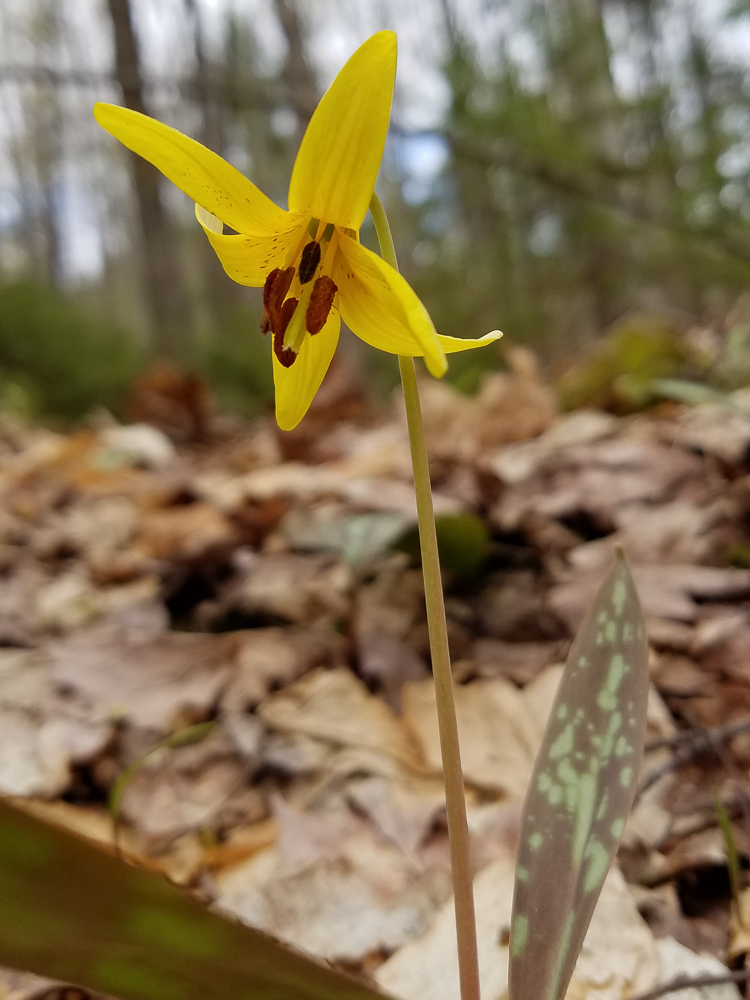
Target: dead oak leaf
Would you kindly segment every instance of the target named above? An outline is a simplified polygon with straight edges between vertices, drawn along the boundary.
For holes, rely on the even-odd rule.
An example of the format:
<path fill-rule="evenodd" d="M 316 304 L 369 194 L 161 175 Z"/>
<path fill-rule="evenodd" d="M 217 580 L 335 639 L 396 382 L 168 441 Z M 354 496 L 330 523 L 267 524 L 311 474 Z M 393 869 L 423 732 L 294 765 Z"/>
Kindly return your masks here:
<path fill-rule="evenodd" d="M 387 842 L 366 821 L 343 808 L 304 814 L 277 800 L 275 817 L 280 828 L 278 846 L 255 855 L 244 863 L 220 872 L 217 877 L 218 901 L 223 908 L 295 946 L 329 960 L 357 962 L 373 952 L 391 951 L 426 929 L 435 912 L 449 892 L 448 876 L 444 871 L 415 872 L 395 845 Z"/>
<path fill-rule="evenodd" d="M 325 665 L 341 657 L 341 637 L 328 629 L 304 628 L 258 628 L 235 633 L 237 669 L 222 698 L 222 709 L 226 712 L 244 711 L 255 706 L 265 698 L 269 692 L 283 688 L 317 666 Z"/>
<path fill-rule="evenodd" d="M 135 549 L 148 558 L 172 561 L 191 561 L 218 552 L 228 551 L 237 543 L 235 530 L 225 515 L 210 504 L 200 502 L 181 506 L 175 506 L 144 513 L 140 519 L 138 534 L 134 544 Z"/>
<path fill-rule="evenodd" d="M 130 780 L 122 796 L 120 811 L 123 818 L 148 838 L 156 841 L 169 840 L 189 831 L 212 827 L 230 807 L 234 800 L 244 822 L 261 820 L 266 812 L 261 794 L 243 795 L 244 790 L 249 792 L 247 770 L 227 739 L 218 733 L 194 745 L 171 749 L 152 763 L 148 763 Z"/>
<path fill-rule="evenodd" d="M 370 694 L 365 685 L 348 670 L 343 668 L 328 671 L 317 669 L 284 690 L 265 700 L 257 709 L 265 725 L 283 733 L 300 735 L 328 741 L 340 747 L 365 748 L 395 759 L 418 772 L 424 765 L 418 746 L 408 728 L 382 700 Z"/>
<path fill-rule="evenodd" d="M 83 704 L 61 696 L 54 683 L 44 657 L 34 651 L 0 650 L 0 793 L 15 795 L 30 795 L 50 796 L 63 793 L 69 785 L 72 766 L 89 760 L 102 750 L 110 737 L 111 729 L 105 722 L 88 719 Z"/>
<path fill-rule="evenodd" d="M 322 620 L 339 618 L 347 613 L 353 581 L 351 571 L 343 561 L 329 555 L 305 555 L 294 553 L 274 553 L 251 557 L 243 573 L 229 582 L 220 595 L 213 613 L 218 614 L 233 611 L 249 616 L 260 615 L 272 616 L 299 624 L 308 624 Z"/>
<path fill-rule="evenodd" d="M 521 797 L 525 792 L 542 729 L 529 712 L 522 693 L 503 677 L 490 680 L 480 680 L 456 687 L 454 692 L 464 774 L 467 782 L 489 791 Z M 403 693 L 404 718 L 417 737 L 428 765 L 437 773 L 442 772 L 434 683 L 431 679 L 420 683 L 405 685 Z"/>
<path fill-rule="evenodd" d="M 49 650 L 53 680 L 87 701 L 94 720 L 125 718 L 132 724 L 166 733 L 180 714 L 187 712 L 201 719 L 217 701 L 233 669 L 236 642 L 231 635 L 138 631 L 107 621 L 101 624 L 51 644 Z"/>

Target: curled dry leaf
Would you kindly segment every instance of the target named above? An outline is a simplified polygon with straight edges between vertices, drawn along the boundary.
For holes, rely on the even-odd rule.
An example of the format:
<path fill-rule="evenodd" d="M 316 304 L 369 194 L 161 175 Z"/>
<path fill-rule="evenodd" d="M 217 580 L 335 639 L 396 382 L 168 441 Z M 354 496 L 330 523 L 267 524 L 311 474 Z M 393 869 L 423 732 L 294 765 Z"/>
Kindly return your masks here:
<path fill-rule="evenodd" d="M 111 736 L 111 727 L 103 720 L 94 721 L 88 717 L 85 704 L 80 700 L 63 697 L 54 683 L 44 657 L 36 652 L 0 649 L 0 793 L 13 795 L 52 796 L 62 793 L 68 787 L 72 766 L 88 760 L 101 751 Z"/>
<path fill-rule="evenodd" d="M 316 666 L 327 665 L 341 659 L 340 638 L 334 631 L 322 628 L 260 628 L 234 633 L 236 648 L 236 670 L 222 697 L 221 705 L 224 712 L 239 712 L 255 706 L 272 691 L 281 690 Z"/>
<path fill-rule="evenodd" d="M 455 688 L 455 700 L 464 775 L 467 782 L 487 791 L 522 797 L 527 786 L 536 749 L 541 738 L 541 727 L 529 712 L 523 696 L 514 685 L 502 678 L 475 681 Z M 428 680 L 417 684 L 405 684 L 403 695 L 404 719 L 417 736 L 425 759 L 434 772 L 442 773 L 433 681 Z"/>
<path fill-rule="evenodd" d="M 138 533 L 135 543 L 136 550 L 151 559 L 174 561 L 186 561 L 195 560 L 230 549 L 236 544 L 235 530 L 226 517 L 214 507 L 205 503 L 187 504 L 144 513 L 139 520 Z"/>
<path fill-rule="evenodd" d="M 606 878 L 570 987 L 569 997 L 579 1000 L 623 1000 L 654 985 L 658 972 L 656 941 L 638 912 L 621 875 L 614 869 Z M 455 915 L 451 899 L 440 911 L 426 934 L 403 947 L 377 970 L 374 979 L 383 990 L 403 1000 L 450 1000 L 458 995 L 459 988 L 455 941 Z M 487 866 L 475 879 L 474 886 L 478 939 L 481 996 L 497 1000 L 508 998 L 509 932 L 513 883 L 513 857 L 510 853 Z"/>
<path fill-rule="evenodd" d="M 167 840 L 192 830 L 215 829 L 217 825 L 228 825 L 221 815 L 235 823 L 258 821 L 266 815 L 264 798 L 258 790 L 249 788 L 247 770 L 225 736 L 213 735 L 194 745 L 171 749 L 159 755 L 160 759 L 145 763 L 127 784 L 122 796 L 120 814 L 136 829 L 147 837 L 156 840 Z"/>
<path fill-rule="evenodd" d="M 383 701 L 369 693 L 366 687 L 348 669 L 316 670 L 282 691 L 270 697 L 259 706 L 259 713 L 266 726 L 286 734 L 300 735 L 326 741 L 337 746 L 371 750 L 396 760 L 417 771 L 424 770 L 424 765 L 417 742 L 409 730 Z"/>
<path fill-rule="evenodd" d="M 247 616 L 270 616 L 298 624 L 310 624 L 323 621 L 333 621 L 347 614 L 353 581 L 350 569 L 343 561 L 329 555 L 304 555 L 284 552 L 257 556 L 250 559 L 243 573 L 225 587 L 219 598 L 217 611 L 238 613 Z"/>
<path fill-rule="evenodd" d="M 527 347 L 507 347 L 503 352 L 511 370 L 507 372 L 487 372 L 483 375 L 477 395 L 472 399 L 444 382 L 425 380 L 419 388 L 425 418 L 428 452 L 437 460 L 465 463 L 480 460 L 500 446 L 537 437 L 549 428 L 557 415 L 558 410 L 554 392 L 541 382 L 534 354 Z"/>
<path fill-rule="evenodd" d="M 104 623 L 53 644 L 50 648 L 51 672 L 55 682 L 74 692 L 91 706 L 91 717 L 97 720 L 125 718 L 132 724 L 162 732 L 168 731 L 180 713 L 192 713 L 199 719 L 216 703 L 232 671 L 235 652 L 235 639 L 226 635 L 205 635 L 193 633 L 141 632 L 116 623 Z"/>
<path fill-rule="evenodd" d="M 303 814 L 277 800 L 275 808 L 279 831 L 278 846 L 216 875 L 220 906 L 289 943 L 327 960 L 358 962 L 373 952 L 392 951 L 423 931 L 449 891 L 449 879 L 446 871 L 416 872 L 396 846 L 382 838 L 367 822 L 345 809 Z"/>

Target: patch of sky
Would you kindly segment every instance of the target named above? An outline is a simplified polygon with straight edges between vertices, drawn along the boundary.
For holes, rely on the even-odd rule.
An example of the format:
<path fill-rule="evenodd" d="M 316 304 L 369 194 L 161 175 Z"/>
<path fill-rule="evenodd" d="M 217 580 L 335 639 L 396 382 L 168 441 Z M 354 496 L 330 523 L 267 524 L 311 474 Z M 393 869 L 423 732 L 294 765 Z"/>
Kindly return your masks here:
<path fill-rule="evenodd" d="M 717 161 L 717 167 L 723 176 L 729 178 L 744 178 L 750 168 L 750 144 L 743 142 L 735 145 L 720 155 Z M 746 120 L 738 124 L 738 129 L 747 130 L 750 125 Z"/>
<path fill-rule="evenodd" d="M 547 212 L 539 215 L 535 221 L 528 239 L 529 250 L 537 257 L 550 257 L 558 251 L 562 237 L 562 225 L 560 217 L 555 214 Z"/>
<path fill-rule="evenodd" d="M 88 190 L 81 177 L 67 176 L 58 187 L 55 208 L 58 216 L 60 237 L 62 242 L 61 253 L 64 280 L 71 281 L 94 279 L 102 272 L 104 261 L 104 249 L 102 244 L 101 229 L 95 208 Z"/>
<path fill-rule="evenodd" d="M 412 205 L 420 204 L 427 200 L 433 192 L 433 186 L 448 159 L 448 147 L 444 138 L 434 133 L 423 133 L 414 135 L 399 137 L 396 146 L 396 153 L 403 178 L 402 190 L 405 200 Z"/>
<path fill-rule="evenodd" d="M 0 232 L 11 229 L 20 222 L 21 214 L 21 205 L 19 192 L 10 187 L 0 189 Z"/>
<path fill-rule="evenodd" d="M 271 117 L 271 127 L 275 135 L 283 139 L 290 139 L 296 133 L 298 126 L 298 118 L 296 113 L 290 106 L 282 106 L 273 110 Z"/>

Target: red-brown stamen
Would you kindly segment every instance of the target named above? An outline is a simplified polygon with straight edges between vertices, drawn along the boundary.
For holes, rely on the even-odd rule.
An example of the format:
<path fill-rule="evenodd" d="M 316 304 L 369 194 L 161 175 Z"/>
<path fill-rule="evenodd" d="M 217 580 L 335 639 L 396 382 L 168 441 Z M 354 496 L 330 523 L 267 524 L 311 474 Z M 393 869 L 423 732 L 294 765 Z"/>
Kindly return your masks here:
<path fill-rule="evenodd" d="M 271 271 L 265 282 L 263 292 L 263 301 L 264 309 L 260 324 L 261 331 L 265 334 L 272 330 L 275 335 L 280 324 L 282 311 L 285 297 L 291 285 L 294 275 L 295 267 L 290 267 L 283 270 L 276 268 Z"/>
<path fill-rule="evenodd" d="M 315 281 L 305 316 L 305 323 L 307 332 L 314 336 L 322 330 L 328 318 L 338 288 L 334 281 L 327 275 L 323 275 Z"/>
<path fill-rule="evenodd" d="M 279 323 L 274 329 L 273 349 L 280 364 L 286 368 L 291 367 L 297 356 L 297 352 L 290 347 L 285 347 L 283 342 L 286 330 L 298 305 L 298 298 L 290 298 L 284 302 L 279 314 Z"/>

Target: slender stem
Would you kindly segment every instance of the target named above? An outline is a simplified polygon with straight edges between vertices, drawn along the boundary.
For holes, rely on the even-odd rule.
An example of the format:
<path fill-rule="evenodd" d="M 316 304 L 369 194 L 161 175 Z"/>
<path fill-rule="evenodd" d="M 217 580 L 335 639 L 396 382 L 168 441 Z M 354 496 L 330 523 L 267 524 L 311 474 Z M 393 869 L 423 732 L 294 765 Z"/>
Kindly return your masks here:
<path fill-rule="evenodd" d="M 476 929 L 469 838 L 459 744 L 437 540 L 423 421 L 413 357 L 399 356 L 399 366 L 403 388 L 414 478 L 428 625 L 445 787 L 447 820 L 450 843 L 456 922 L 461 1000 L 480 1000 Z M 398 265 L 388 220 L 378 196 L 374 194 L 370 207 L 383 259 L 397 270 Z"/>

